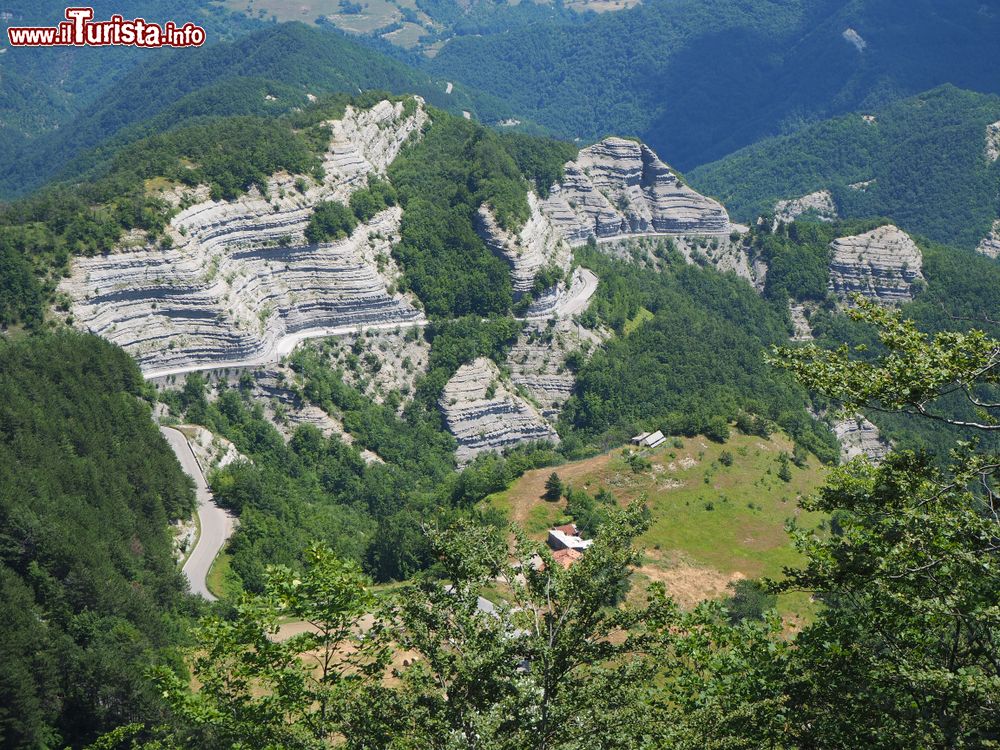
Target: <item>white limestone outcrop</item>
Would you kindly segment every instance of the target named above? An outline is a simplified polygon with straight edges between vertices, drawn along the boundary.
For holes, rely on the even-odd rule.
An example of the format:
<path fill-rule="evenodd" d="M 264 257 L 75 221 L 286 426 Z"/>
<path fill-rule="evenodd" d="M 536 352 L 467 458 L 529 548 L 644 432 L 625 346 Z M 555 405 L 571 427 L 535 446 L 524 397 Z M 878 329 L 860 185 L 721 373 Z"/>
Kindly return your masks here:
<path fill-rule="evenodd" d="M 828 190 L 822 190 L 797 198 L 778 201 L 775 205 L 774 210 L 776 219 L 783 222 L 788 223 L 807 213 L 814 215 L 822 221 L 833 221 L 838 218 L 838 214 L 832 193 Z"/>
<path fill-rule="evenodd" d="M 711 234 L 728 233 L 731 229 L 728 213 L 721 204 L 698 193 L 689 187 L 646 145 L 622 138 L 608 138 L 580 151 L 577 159 L 566 164 L 562 182 L 552 187 L 548 198 L 543 201 L 542 209 L 571 244 L 581 244 L 592 236 L 598 239 L 630 235 L 660 233 L 687 234 Z"/>
<path fill-rule="evenodd" d="M 199 425 L 180 425 L 175 428 L 184 434 L 193 453 L 203 473 L 207 475 L 212 469 L 220 469 L 239 461 L 250 461 L 236 447 L 232 442 L 223 437 L 218 435 Z"/>
<path fill-rule="evenodd" d="M 985 152 L 987 160 L 991 163 L 996 162 L 1000 157 L 1000 120 L 988 125 L 986 131 L 986 141 Z"/>
<path fill-rule="evenodd" d="M 889 304 L 901 303 L 912 299 L 914 282 L 922 279 L 922 256 L 918 247 L 906 233 L 892 225 L 886 225 L 860 235 L 840 238 L 831 243 L 832 252 L 829 288 L 843 300 L 848 300 L 851 294 L 859 293 L 870 299 Z"/>
<path fill-rule="evenodd" d="M 849 418 L 838 421 L 833 425 L 833 430 L 841 445 L 841 462 L 845 463 L 859 456 L 865 456 L 872 462 L 877 463 L 882 461 L 891 448 L 890 444 L 882 438 L 879 430 L 874 424 L 862 416 L 858 415 L 853 418 Z"/>
<path fill-rule="evenodd" d="M 814 308 L 804 303 L 797 303 L 789 299 L 789 312 L 793 327 L 792 341 L 812 341 L 814 338 L 812 329 L 809 320 L 809 316 Z"/>
<path fill-rule="evenodd" d="M 120 345 L 133 355 L 147 374 L 158 375 L 185 368 L 223 366 L 228 363 L 260 364 L 275 360 L 306 336 L 362 325 L 389 326 L 423 319 L 410 298 L 392 291 L 399 274 L 390 257 L 391 245 L 398 239 L 401 209 L 387 209 L 340 241 L 310 246 L 303 234 L 314 206 L 321 200 L 347 200 L 351 193 L 365 185 L 369 173 L 383 173 L 410 135 L 419 131 L 427 116 L 421 102 L 408 114 L 402 102 L 382 101 L 366 111 L 348 107 L 343 119 L 330 123 L 331 141 L 323 162 L 325 177 L 320 185 L 309 179 L 304 194 L 295 187 L 302 179 L 286 174 L 274 175 L 268 182 L 267 199 L 256 188 L 233 202 L 203 200 L 175 215 L 166 233 L 173 246 L 129 248 L 112 255 L 79 259 L 61 289 L 72 298 L 75 323 Z"/>
<path fill-rule="evenodd" d="M 506 363 L 512 382 L 525 389 L 539 406 L 544 417 L 551 421 L 557 419 L 562 407 L 571 395 L 575 384 L 574 373 L 566 363 L 568 356 L 578 351 L 584 356 L 602 343 L 606 336 L 582 327 L 571 320 L 563 318 L 551 321 L 532 321 L 527 324 L 509 353 Z"/>
<path fill-rule="evenodd" d="M 565 271 L 570 266 L 571 250 L 548 216 L 542 212 L 540 199 L 530 190 L 527 196 L 530 209 L 530 218 L 516 234 L 500 226 L 489 206 L 485 204 L 480 207 L 476 219 L 476 229 L 489 249 L 510 264 L 513 290 L 516 299 L 532 291 L 536 274 L 546 266 L 555 265 Z"/>
<path fill-rule="evenodd" d="M 990 232 L 984 238 L 977 247 L 977 251 L 982 254 L 992 258 L 1000 258 L 1000 220 L 996 220 L 993 224 Z"/>
<path fill-rule="evenodd" d="M 459 368 L 446 385 L 439 402 L 448 426 L 458 443 L 456 454 L 460 466 L 466 464 L 481 452 L 502 450 L 524 442 L 546 440 L 557 443 L 560 439 L 534 407 L 508 388 L 495 363 L 485 358 L 479 358 Z"/>

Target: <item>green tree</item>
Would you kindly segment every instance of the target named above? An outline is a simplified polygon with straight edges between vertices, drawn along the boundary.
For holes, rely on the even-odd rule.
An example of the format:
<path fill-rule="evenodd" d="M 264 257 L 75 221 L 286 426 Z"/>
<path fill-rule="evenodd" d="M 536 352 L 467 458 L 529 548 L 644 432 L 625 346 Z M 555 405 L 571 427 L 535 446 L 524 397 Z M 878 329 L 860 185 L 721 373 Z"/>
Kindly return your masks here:
<path fill-rule="evenodd" d="M 1000 742 L 996 697 L 1000 679 L 1000 546 L 997 542 L 1000 505 L 995 486 L 1000 457 L 978 450 L 976 441 L 958 443 L 943 469 L 934 456 L 909 452 L 891 454 L 879 467 L 859 461 L 835 471 L 826 487 L 815 497 L 802 502 L 803 509 L 835 515 L 837 523 L 833 535 L 796 530 L 795 543 L 807 560 L 802 568 L 789 570 L 776 591 L 809 590 L 827 602 L 817 621 L 797 636 L 784 687 L 794 716 L 796 741 L 803 746 L 850 747 L 985 747 Z M 862 361 L 845 348 L 831 352 L 814 347 L 778 349 L 774 362 L 791 370 L 810 387 L 850 409 L 866 407 L 907 412 L 985 434 L 997 429 L 995 387 L 1000 366 L 1000 342 L 978 330 L 926 335 L 896 312 L 860 300 L 852 316 L 875 327 L 885 352 Z M 977 420 L 954 419 L 939 407 L 942 397 L 957 393 L 981 410 Z"/>
<path fill-rule="evenodd" d="M 354 213 L 345 205 L 336 201 L 323 201 L 316 204 L 305 231 L 306 239 L 311 243 L 318 243 L 328 241 L 334 241 L 350 236 L 357 224 L 357 219 Z"/>
<path fill-rule="evenodd" d="M 563 484 L 560 478 L 556 472 L 552 472 L 545 482 L 545 488 L 544 499 L 551 501 L 557 500 L 562 496 L 563 490 Z"/>
<path fill-rule="evenodd" d="M 431 532 L 431 542 L 440 560 L 442 580 L 429 577 L 408 586 L 386 616 L 392 624 L 388 636 L 417 658 L 398 672 L 399 687 L 388 690 L 380 686 L 361 705 L 371 706 L 358 733 L 347 738 L 348 747 L 416 748 L 429 747 L 521 749 L 652 747 L 651 739 L 662 735 L 661 709 L 646 700 L 651 694 L 665 643 L 663 626 L 676 612 L 655 587 L 649 602 L 629 608 L 608 606 L 608 593 L 629 575 L 638 558 L 630 543 L 645 526 L 639 504 L 628 511 L 613 513 L 599 539 L 576 565 L 565 571 L 542 545 L 530 542 L 515 528 L 514 564 L 511 564 L 506 531 L 465 524 L 446 532 Z M 510 593 L 510 602 L 492 605 L 479 598 L 482 587 L 499 580 Z M 530 564 L 538 555 L 545 565 Z"/>
<path fill-rule="evenodd" d="M 328 547 L 314 546 L 307 551 L 307 568 L 300 573 L 278 565 L 267 570 L 264 593 L 246 596 L 237 604 L 232 618 L 208 617 L 195 631 L 197 647 L 193 673 L 201 685 L 195 694 L 174 673 L 156 669 L 155 678 L 178 718 L 169 741 L 180 747 L 210 746 L 260 748 L 328 748 L 346 720 L 343 710 L 359 684 L 382 676 L 384 654 L 370 647 L 359 635 L 357 625 L 362 614 L 370 609 L 372 602 L 368 579 L 354 566 L 337 559 Z M 301 631 L 287 637 L 281 633 L 281 623 L 289 620 L 301 626 Z"/>

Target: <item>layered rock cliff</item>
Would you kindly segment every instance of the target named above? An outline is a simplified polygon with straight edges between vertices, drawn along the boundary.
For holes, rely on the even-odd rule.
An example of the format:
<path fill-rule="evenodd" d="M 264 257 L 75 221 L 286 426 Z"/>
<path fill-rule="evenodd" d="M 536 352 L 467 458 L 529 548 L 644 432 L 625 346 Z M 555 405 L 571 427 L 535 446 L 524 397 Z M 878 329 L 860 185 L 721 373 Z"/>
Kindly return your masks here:
<path fill-rule="evenodd" d="M 860 235 L 840 238 L 831 243 L 832 255 L 830 266 L 830 289 L 843 300 L 848 300 L 851 294 L 859 293 L 871 299 L 890 304 L 902 303 L 913 298 L 915 281 L 922 280 L 922 256 L 920 250 L 907 234 L 893 225 L 886 225 Z"/>
<path fill-rule="evenodd" d="M 268 181 L 268 199 L 255 189 L 233 202 L 202 201 L 176 214 L 167 232 L 171 248 L 144 246 L 101 257 L 79 259 L 61 289 L 71 297 L 77 324 L 122 346 L 138 360 L 144 371 L 155 375 L 194 366 L 220 366 L 230 362 L 273 362 L 297 341 L 315 333 L 364 325 L 388 326 L 422 319 L 412 300 L 391 291 L 399 274 L 390 259 L 391 244 L 398 239 L 401 211 L 397 207 L 383 212 L 339 242 L 309 246 L 302 235 L 315 204 L 323 199 L 347 200 L 351 193 L 366 184 L 368 173 L 383 173 L 408 138 L 427 120 L 422 102 L 408 115 L 402 104 L 384 101 L 365 111 L 349 107 L 341 120 L 328 123 L 332 139 L 324 158 L 325 179 L 299 193 L 294 175 L 277 174 Z"/>
<path fill-rule="evenodd" d="M 1000 219 L 994 222 L 990 232 L 980 243 L 977 248 L 978 252 L 993 258 L 1000 258 Z"/>
<path fill-rule="evenodd" d="M 710 234 L 728 233 L 731 229 L 728 214 L 721 204 L 698 193 L 686 185 L 646 145 L 620 138 L 608 138 L 580 151 L 577 159 L 566 164 L 563 182 L 552 187 L 549 197 L 542 204 L 543 211 L 571 244 L 583 243 L 592 235 L 598 239 L 628 235 L 653 233 Z"/>
<path fill-rule="evenodd" d="M 568 244 L 547 215 L 542 212 L 540 199 L 531 191 L 527 196 L 531 213 L 529 219 L 517 234 L 500 227 L 488 205 L 481 206 L 476 217 L 476 229 L 488 247 L 511 266 L 512 285 L 516 299 L 531 292 L 538 272 L 547 266 L 554 265 L 565 271 L 570 266 L 571 250 Z"/>
<path fill-rule="evenodd" d="M 882 438 L 879 430 L 874 424 L 858 414 L 855 418 L 840 420 L 833 425 L 833 430 L 841 445 L 841 461 L 846 462 L 863 455 L 877 464 L 884 458 L 891 448 L 890 444 Z"/>
<path fill-rule="evenodd" d="M 480 358 L 462 366 L 446 384 L 439 402 L 448 426 L 458 443 L 456 454 L 459 464 L 466 464 L 481 452 L 502 450 L 527 441 L 547 440 L 558 443 L 559 437 L 534 407 L 511 390 L 503 381 L 495 363 L 485 358 Z"/>

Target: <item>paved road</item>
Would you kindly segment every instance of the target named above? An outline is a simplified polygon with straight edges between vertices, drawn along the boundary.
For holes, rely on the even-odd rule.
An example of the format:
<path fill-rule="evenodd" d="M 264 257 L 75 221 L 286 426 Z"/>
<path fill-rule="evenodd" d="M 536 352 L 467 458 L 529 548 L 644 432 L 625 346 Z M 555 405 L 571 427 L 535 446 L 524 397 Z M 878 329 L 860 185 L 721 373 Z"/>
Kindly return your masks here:
<path fill-rule="evenodd" d="M 337 327 L 315 328 L 306 329 L 280 337 L 272 347 L 256 357 L 242 360 L 214 361 L 207 363 L 144 371 L 144 378 L 152 379 L 175 375 L 183 375 L 191 372 L 229 368 L 261 366 L 277 362 L 292 351 L 301 342 L 311 338 L 349 335 L 361 331 L 396 330 L 406 330 L 412 327 L 425 327 L 430 323 L 427 319 L 422 317 L 411 320 L 381 323 L 357 324 Z"/>
<path fill-rule="evenodd" d="M 200 524 L 200 532 L 194 548 L 183 568 L 183 572 L 188 579 L 191 591 L 210 601 L 215 601 L 216 597 L 207 589 L 206 578 L 212 563 L 234 530 L 234 518 L 227 512 L 213 503 L 212 496 L 202 471 L 184 435 L 173 428 L 160 426 L 160 430 L 170 445 L 184 470 L 195 482 L 198 507 L 197 511 Z"/>
<path fill-rule="evenodd" d="M 413 327 L 422 328 L 430 324 L 426 318 L 422 317 L 409 321 L 401 321 L 322 328 L 311 328 L 283 336 L 268 350 L 256 357 L 242 360 L 220 361 L 145 371 L 144 378 L 152 379 L 186 374 L 192 372 L 233 368 L 261 366 L 277 362 L 292 351 L 299 343 L 312 338 L 349 335 L 360 331 L 405 330 Z M 581 269 L 583 283 L 575 285 L 558 301 L 556 313 L 527 318 L 518 318 L 518 320 L 541 320 L 556 316 L 563 318 L 570 317 L 585 309 L 597 287 L 598 277 L 588 269 Z"/>
<path fill-rule="evenodd" d="M 558 307 L 557 314 L 563 318 L 571 317 L 585 310 L 598 285 L 598 277 L 589 269 L 581 268 L 581 283 L 571 286 L 565 298 Z"/>

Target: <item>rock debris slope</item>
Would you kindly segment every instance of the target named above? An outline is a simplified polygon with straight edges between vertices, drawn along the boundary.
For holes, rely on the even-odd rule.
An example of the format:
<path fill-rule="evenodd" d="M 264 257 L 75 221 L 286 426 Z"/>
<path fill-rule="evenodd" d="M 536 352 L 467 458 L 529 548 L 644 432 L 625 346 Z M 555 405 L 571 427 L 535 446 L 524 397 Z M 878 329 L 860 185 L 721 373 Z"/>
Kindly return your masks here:
<path fill-rule="evenodd" d="M 860 235 L 840 238 L 831 243 L 832 251 L 829 288 L 843 300 L 848 300 L 851 294 L 859 293 L 871 299 L 888 304 L 903 303 L 913 298 L 913 284 L 922 278 L 922 256 L 920 250 L 907 234 L 895 226 L 887 225 Z"/>
<path fill-rule="evenodd" d="M 580 244 L 592 236 L 598 239 L 634 234 L 664 233 L 687 234 L 711 234 L 728 233 L 731 228 L 727 212 L 721 204 L 698 193 L 686 185 L 646 145 L 620 138 L 608 138 L 580 151 L 577 160 L 567 163 L 561 184 L 554 185 L 542 208 L 554 225 L 571 244 Z"/>
<path fill-rule="evenodd" d="M 303 233 L 316 202 L 331 199 L 346 200 L 351 193 L 365 185 L 369 172 L 383 173 L 409 136 L 427 120 L 421 103 L 409 114 L 400 103 L 384 101 L 365 111 L 349 107 L 341 120 L 329 123 L 332 140 L 324 158 L 325 181 L 298 192 L 294 175 L 278 174 L 269 179 L 267 200 L 256 189 L 232 202 L 202 201 L 174 216 L 167 233 L 173 244 L 168 250 L 149 246 L 101 257 L 80 259 L 62 289 L 73 299 L 73 313 L 77 324 L 116 343 L 133 355 L 147 373 L 160 374 L 193 366 L 274 361 L 291 343 L 317 331 L 361 325 L 407 323 L 423 317 L 409 299 L 389 291 L 399 273 L 389 260 L 379 268 L 375 257 L 389 258 L 392 243 L 397 240 L 401 216 L 399 208 L 387 209 L 337 243 L 307 245 Z"/>
<path fill-rule="evenodd" d="M 522 442 L 540 440 L 559 441 L 558 436 L 533 406 L 511 391 L 503 381 L 496 365 L 489 359 L 479 358 L 459 368 L 447 383 L 440 399 L 440 405 L 450 430 L 458 442 L 457 458 L 460 465 L 466 464 L 482 451 L 499 451 Z"/>
<path fill-rule="evenodd" d="M 603 342 L 604 336 L 583 327 L 568 318 L 551 321 L 532 321 L 527 324 L 509 353 L 506 364 L 511 373 L 511 379 L 517 385 L 524 388 L 541 408 L 543 416 L 551 420 L 555 420 L 566 401 L 572 394 L 575 383 L 574 373 L 566 363 L 568 355 L 581 350 L 590 350 Z"/>
<path fill-rule="evenodd" d="M 793 221 L 804 214 L 811 213 L 823 221 L 833 221 L 839 217 L 832 194 L 829 190 L 821 190 L 798 198 L 778 201 L 774 206 L 775 218 L 786 223 Z"/>

